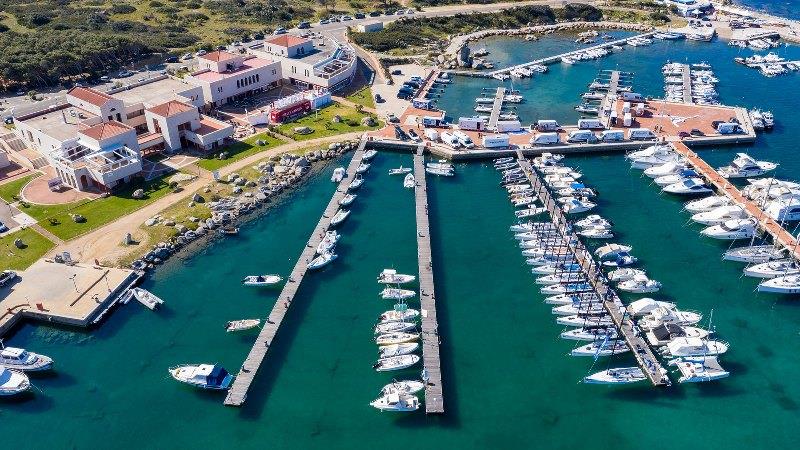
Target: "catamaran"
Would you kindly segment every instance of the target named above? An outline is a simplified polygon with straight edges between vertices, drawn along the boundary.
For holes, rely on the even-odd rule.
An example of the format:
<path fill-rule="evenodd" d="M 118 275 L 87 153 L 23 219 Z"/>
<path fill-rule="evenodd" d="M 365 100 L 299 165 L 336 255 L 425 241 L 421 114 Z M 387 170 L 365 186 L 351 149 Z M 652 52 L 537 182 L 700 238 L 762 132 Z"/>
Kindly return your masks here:
<path fill-rule="evenodd" d="M 728 377 L 730 373 L 722 368 L 719 363 L 716 356 L 701 356 L 699 357 L 677 358 L 668 362 L 669 365 L 675 367 L 680 371 L 682 375 L 679 379 L 679 383 L 690 382 L 702 382 L 715 380 Z"/>

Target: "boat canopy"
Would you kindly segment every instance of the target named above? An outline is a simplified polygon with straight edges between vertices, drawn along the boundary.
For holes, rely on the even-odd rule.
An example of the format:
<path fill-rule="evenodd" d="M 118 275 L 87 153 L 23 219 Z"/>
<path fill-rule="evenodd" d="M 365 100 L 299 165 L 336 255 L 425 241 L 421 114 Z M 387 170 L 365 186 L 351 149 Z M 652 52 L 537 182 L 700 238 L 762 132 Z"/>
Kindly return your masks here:
<path fill-rule="evenodd" d="M 612 258 L 617 256 L 622 253 L 626 253 L 632 249 L 632 247 L 618 244 L 607 244 L 595 250 L 595 255 L 601 259 Z"/>

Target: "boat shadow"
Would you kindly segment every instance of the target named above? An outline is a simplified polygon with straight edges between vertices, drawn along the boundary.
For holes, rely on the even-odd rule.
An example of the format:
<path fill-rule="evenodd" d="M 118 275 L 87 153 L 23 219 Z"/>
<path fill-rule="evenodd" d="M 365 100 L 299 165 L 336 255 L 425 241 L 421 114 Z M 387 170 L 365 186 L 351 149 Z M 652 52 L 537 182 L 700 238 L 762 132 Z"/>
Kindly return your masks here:
<path fill-rule="evenodd" d="M 55 403 L 52 398 L 45 393 L 37 389 L 34 385 L 31 389 L 21 394 L 10 396 L 0 396 L 0 409 L 6 406 L 13 409 L 14 414 L 39 414 L 50 410 L 54 407 Z"/>

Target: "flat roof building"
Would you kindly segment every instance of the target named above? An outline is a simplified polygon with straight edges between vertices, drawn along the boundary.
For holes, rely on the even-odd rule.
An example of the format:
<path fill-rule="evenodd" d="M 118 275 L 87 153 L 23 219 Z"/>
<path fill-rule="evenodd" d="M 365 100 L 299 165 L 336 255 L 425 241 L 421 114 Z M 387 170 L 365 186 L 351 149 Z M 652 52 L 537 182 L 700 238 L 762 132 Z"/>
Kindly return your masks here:
<path fill-rule="evenodd" d="M 267 58 L 236 54 L 223 51 L 214 51 L 206 54 L 199 58 L 199 69 L 186 77 L 187 81 L 201 88 L 203 93 L 204 103 L 208 109 L 226 104 L 241 98 L 280 86 L 281 74 L 280 62 Z"/>

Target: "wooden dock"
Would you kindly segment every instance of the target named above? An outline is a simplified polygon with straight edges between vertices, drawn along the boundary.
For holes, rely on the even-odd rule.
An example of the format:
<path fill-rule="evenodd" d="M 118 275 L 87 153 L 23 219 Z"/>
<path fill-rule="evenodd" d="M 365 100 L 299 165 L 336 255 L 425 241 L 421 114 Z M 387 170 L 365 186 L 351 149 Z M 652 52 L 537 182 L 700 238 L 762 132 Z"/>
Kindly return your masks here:
<path fill-rule="evenodd" d="M 689 104 L 693 103 L 692 94 L 691 72 L 689 64 L 682 64 L 682 77 L 683 81 L 682 88 L 683 98 L 683 102 Z"/>
<path fill-rule="evenodd" d="M 610 123 L 610 111 L 612 111 L 616 101 L 620 83 L 620 78 L 621 72 L 613 69 L 610 73 L 609 83 L 609 87 L 607 92 L 601 103 L 598 114 L 598 118 L 607 128 L 611 127 Z M 606 112 L 609 112 L 608 116 Z"/>
<path fill-rule="evenodd" d="M 272 343 L 275 338 L 282 323 L 287 314 L 302 281 L 308 270 L 308 264 L 314 259 L 316 249 L 329 227 L 331 218 L 335 215 L 339 207 L 338 202 L 347 194 L 347 188 L 353 179 L 363 156 L 366 142 L 363 140 L 355 152 L 347 169 L 347 175 L 338 185 L 330 201 L 296 263 L 270 313 L 255 341 L 252 348 L 243 363 L 224 401 L 226 406 L 240 406 L 245 402 L 249 388 Z"/>
<path fill-rule="evenodd" d="M 506 88 L 502 87 L 498 87 L 495 94 L 492 110 L 489 118 L 488 125 L 488 129 L 495 129 L 497 126 L 497 124 L 502 107 L 504 103 L 504 99 L 506 91 Z"/>
<path fill-rule="evenodd" d="M 550 214 L 552 222 L 556 225 L 568 242 L 578 242 L 574 244 L 568 244 L 569 249 L 575 256 L 577 261 L 581 266 L 595 292 L 612 319 L 619 332 L 623 337 L 641 369 L 654 386 L 666 386 L 672 384 L 666 375 L 666 371 L 658 360 L 647 342 L 639 335 L 632 319 L 617 307 L 615 303 L 618 299 L 616 292 L 608 285 L 599 265 L 594 260 L 591 254 L 572 231 L 568 231 L 566 227 L 568 220 L 558 204 L 553 198 L 540 176 L 533 169 L 522 153 L 518 150 L 517 157 L 519 162 L 539 199 Z"/>
<path fill-rule="evenodd" d="M 420 296 L 420 304 L 422 319 L 422 344 L 425 385 L 425 408 L 427 414 L 443 414 L 444 410 L 441 368 L 439 349 L 438 320 L 437 322 L 435 292 L 428 211 L 426 175 L 424 164 L 424 146 L 419 146 L 414 156 L 414 176 L 416 181 L 415 196 L 416 223 L 417 231 Z"/>

